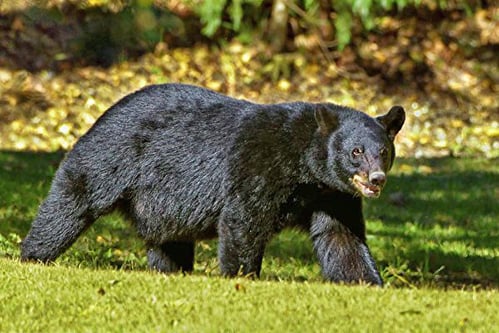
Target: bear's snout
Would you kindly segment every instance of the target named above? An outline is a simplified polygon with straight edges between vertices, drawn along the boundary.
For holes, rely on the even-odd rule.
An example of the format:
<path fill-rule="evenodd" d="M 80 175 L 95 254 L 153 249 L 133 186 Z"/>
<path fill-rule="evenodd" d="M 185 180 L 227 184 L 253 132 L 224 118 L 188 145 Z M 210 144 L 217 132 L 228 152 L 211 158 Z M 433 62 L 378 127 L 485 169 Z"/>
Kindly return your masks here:
<path fill-rule="evenodd" d="M 386 182 L 386 174 L 382 171 L 374 171 L 369 174 L 369 182 L 374 185 L 379 186 L 384 186 L 384 185 Z"/>

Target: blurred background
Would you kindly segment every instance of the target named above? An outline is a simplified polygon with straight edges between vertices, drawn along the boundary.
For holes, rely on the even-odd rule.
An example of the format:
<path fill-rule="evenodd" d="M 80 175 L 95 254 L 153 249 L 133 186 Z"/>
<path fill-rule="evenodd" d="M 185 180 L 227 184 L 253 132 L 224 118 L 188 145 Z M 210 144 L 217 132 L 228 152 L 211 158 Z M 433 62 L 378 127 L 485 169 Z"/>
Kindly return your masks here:
<path fill-rule="evenodd" d="M 233 96 L 260 102 L 274 102 L 300 100 L 315 102 L 326 101 L 354 107 L 373 115 L 384 113 L 394 104 L 402 104 L 408 112 L 407 124 L 397 141 L 399 155 L 411 157 L 470 156 L 493 158 L 499 157 L 499 4 L 493 0 L 463 0 L 234 0 L 117 0 L 50 0 L 46 1 L 0 0 L 0 150 L 53 151 L 69 149 L 106 109 L 123 96 L 148 84 L 179 82 L 196 84 Z"/>

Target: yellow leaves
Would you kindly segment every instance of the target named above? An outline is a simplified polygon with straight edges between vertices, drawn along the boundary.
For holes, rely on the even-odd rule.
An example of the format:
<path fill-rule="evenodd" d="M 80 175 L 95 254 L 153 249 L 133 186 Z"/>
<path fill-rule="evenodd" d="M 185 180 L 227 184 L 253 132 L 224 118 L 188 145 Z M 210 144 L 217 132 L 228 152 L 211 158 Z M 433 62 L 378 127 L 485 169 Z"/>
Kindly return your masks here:
<path fill-rule="evenodd" d="M 221 81 L 216 81 L 214 80 L 212 81 L 207 82 L 207 86 L 206 87 L 213 90 L 218 91 L 222 90 L 223 84 Z"/>
<path fill-rule="evenodd" d="M 482 44 L 499 44 L 499 23 L 498 18 L 499 14 L 499 10 L 496 6 L 495 10 L 479 10 L 475 13 L 474 17 L 474 21 L 477 26 L 480 30 L 480 40 Z"/>
<path fill-rule="evenodd" d="M 68 135 L 70 132 L 72 127 L 71 124 L 67 123 L 63 123 L 65 124 L 60 125 L 57 130 L 60 133 L 64 135 Z"/>
<path fill-rule="evenodd" d="M 455 69 L 453 69 L 457 72 L 450 76 L 448 83 L 449 88 L 454 90 L 469 89 L 478 84 L 479 82 L 477 77 L 470 72 L 467 72 L 463 70 Z"/>
<path fill-rule="evenodd" d="M 454 128 L 460 128 L 464 127 L 464 122 L 462 120 L 458 119 L 452 119 L 450 122 L 450 126 Z"/>
<path fill-rule="evenodd" d="M 97 117 L 92 114 L 84 112 L 78 115 L 78 119 L 80 120 L 81 124 L 82 124 L 86 125 L 84 127 L 90 128 L 89 127 L 94 124 L 97 119 Z"/>
<path fill-rule="evenodd" d="M 282 79 L 278 81 L 278 87 L 280 90 L 285 92 L 289 90 L 291 86 L 291 84 L 288 80 Z"/>
<path fill-rule="evenodd" d="M 221 60 L 221 71 L 223 74 L 226 87 L 229 94 L 234 94 L 235 92 L 235 88 L 237 77 L 236 71 L 236 67 L 233 60 L 235 60 L 230 55 L 224 54 L 223 53 Z"/>
<path fill-rule="evenodd" d="M 49 109 L 46 114 L 48 116 L 49 120 L 49 121 L 56 122 L 60 120 L 58 119 L 63 119 L 67 117 L 67 112 L 65 109 L 57 108 L 54 107 Z"/>
<path fill-rule="evenodd" d="M 21 130 L 24 126 L 23 122 L 20 120 L 14 120 L 11 124 L 10 128 L 15 132 L 20 132 Z"/>
<path fill-rule="evenodd" d="M 78 5 L 82 8 L 91 7 L 99 7 L 104 6 L 112 12 L 117 12 L 121 10 L 126 5 L 127 1 L 123 0 L 116 0 L 112 1 L 108 0 L 86 0 L 84 1 L 75 1 L 74 3 Z M 139 0 L 139 4 L 140 3 L 146 2 L 143 0 Z"/>
<path fill-rule="evenodd" d="M 0 83 L 4 84 L 9 81 L 12 80 L 12 72 L 6 69 L 2 68 L 0 68 Z"/>
<path fill-rule="evenodd" d="M 422 133 L 421 135 L 420 133 L 419 140 L 417 141 L 423 145 L 425 145 L 429 143 L 432 139 L 432 137 L 428 134 L 430 133 Z"/>
<path fill-rule="evenodd" d="M 485 130 L 485 134 L 490 137 L 493 138 L 499 138 L 499 123 L 497 122 L 493 122 L 491 125 L 491 127 L 487 127 Z"/>
<path fill-rule="evenodd" d="M 180 76 L 187 76 L 187 75 L 189 71 L 189 65 L 190 57 L 188 53 L 181 49 L 177 49 L 173 50 L 173 58 L 176 63 L 177 68 L 176 72 L 178 72 L 176 74 Z"/>
<path fill-rule="evenodd" d="M 340 70 L 334 62 L 328 64 L 326 71 L 326 76 L 333 79 L 337 78 L 338 74 L 339 74 Z"/>
<path fill-rule="evenodd" d="M 105 4 L 108 1 L 106 0 L 88 0 L 86 1 L 89 6 L 97 6 Z"/>
<path fill-rule="evenodd" d="M 96 242 L 100 244 L 106 244 L 107 242 L 107 241 L 103 236 L 99 235 L 96 238 Z"/>
<path fill-rule="evenodd" d="M 248 64 L 253 57 L 253 52 L 247 51 L 248 52 L 244 52 L 241 56 L 241 60 L 244 64 Z"/>
<path fill-rule="evenodd" d="M 93 97 L 89 97 L 85 103 L 85 108 L 90 108 L 97 105 L 97 104 L 94 98 Z"/>
<path fill-rule="evenodd" d="M 193 60 L 195 64 L 201 64 L 205 63 L 210 56 L 209 51 L 207 47 L 198 47 L 191 51 L 193 51 L 190 56 Z"/>
<path fill-rule="evenodd" d="M 148 84 L 170 82 L 192 83 L 234 96 L 260 102 L 278 102 L 296 100 L 315 102 L 330 102 L 346 105 L 365 111 L 374 116 L 386 112 L 394 103 L 406 107 L 408 120 L 396 142 L 398 155 L 433 156 L 476 153 L 492 157 L 498 155 L 498 123 L 492 112 L 498 108 L 497 98 L 491 91 L 491 80 L 479 73 L 492 73 L 494 68 L 471 61 L 452 63 L 437 70 L 435 82 L 443 80 L 446 91 L 459 93 L 462 98 L 450 98 L 433 88 L 436 83 L 429 81 L 422 90 L 408 83 L 402 87 L 394 80 L 387 93 L 379 77 L 371 77 L 361 71 L 355 72 L 356 54 L 343 55 L 336 61 L 327 61 L 324 57 L 297 52 L 269 56 L 264 44 L 248 46 L 233 41 L 222 50 L 204 45 L 194 47 L 169 49 L 166 44 L 158 45 L 155 52 L 134 60 L 121 62 L 106 69 L 95 67 L 72 68 L 60 73 L 43 71 L 35 73 L 0 68 L 0 149 L 54 150 L 71 148 L 77 138 L 84 134 L 102 113 L 120 98 Z M 366 55 L 377 61 L 394 64 L 390 57 L 397 50 L 369 41 L 361 47 Z M 414 56 L 435 57 L 424 61 L 443 61 L 453 46 L 440 43 L 432 49 L 425 49 L 420 45 Z"/>
<path fill-rule="evenodd" d="M 436 128 L 433 133 L 434 133 L 434 137 L 435 141 L 434 140 L 433 145 L 437 148 L 445 148 L 448 146 L 447 137 L 446 131 L 442 128 Z"/>

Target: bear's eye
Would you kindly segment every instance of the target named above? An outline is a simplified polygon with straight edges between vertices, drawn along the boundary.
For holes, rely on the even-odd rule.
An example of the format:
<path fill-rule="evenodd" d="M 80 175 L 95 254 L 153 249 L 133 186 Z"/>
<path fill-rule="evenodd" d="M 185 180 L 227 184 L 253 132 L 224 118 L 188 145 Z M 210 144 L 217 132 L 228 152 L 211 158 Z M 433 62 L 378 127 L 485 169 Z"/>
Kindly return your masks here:
<path fill-rule="evenodd" d="M 361 148 L 354 148 L 352 151 L 352 156 L 354 157 L 358 157 L 363 154 L 363 149 Z"/>

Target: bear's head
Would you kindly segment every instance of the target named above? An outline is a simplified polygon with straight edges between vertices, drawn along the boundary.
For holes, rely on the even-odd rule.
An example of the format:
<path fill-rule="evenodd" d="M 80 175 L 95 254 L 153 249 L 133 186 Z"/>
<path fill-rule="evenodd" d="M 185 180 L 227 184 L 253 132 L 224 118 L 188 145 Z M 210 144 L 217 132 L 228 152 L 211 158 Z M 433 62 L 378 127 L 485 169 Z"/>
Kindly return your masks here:
<path fill-rule="evenodd" d="M 395 152 L 393 141 L 396 135 L 400 130 L 405 120 L 405 110 L 399 106 L 393 106 L 387 114 L 374 118 L 355 110 L 331 104 L 318 104 L 315 111 L 315 118 L 318 126 L 317 131 L 320 145 L 315 152 L 314 172 L 322 182 L 335 189 L 355 195 L 361 195 L 365 197 L 378 197 L 386 182 L 386 176 L 393 163 Z"/>

